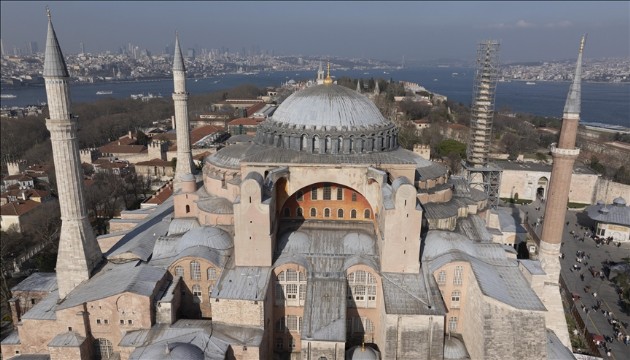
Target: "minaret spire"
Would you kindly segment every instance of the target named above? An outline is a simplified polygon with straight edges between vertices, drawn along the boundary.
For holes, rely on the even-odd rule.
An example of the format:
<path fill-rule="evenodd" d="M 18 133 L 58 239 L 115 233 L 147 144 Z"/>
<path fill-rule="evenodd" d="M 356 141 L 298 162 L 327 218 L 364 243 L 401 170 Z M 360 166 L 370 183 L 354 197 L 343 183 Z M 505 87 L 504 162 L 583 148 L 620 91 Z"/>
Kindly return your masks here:
<path fill-rule="evenodd" d="M 358 79 L 357 82 L 356 92 L 361 93 L 362 93 L 360 83 L 360 79 Z"/>
<path fill-rule="evenodd" d="M 584 46 L 586 38 L 586 34 L 582 36 L 579 50 L 574 78 L 567 97 L 564 110 L 564 114 L 580 114 L 581 96 L 581 86 L 582 64 L 582 58 Z"/>
<path fill-rule="evenodd" d="M 56 268 L 59 298 L 64 299 L 76 286 L 90 278 L 92 272 L 102 259 L 102 253 L 97 243 L 87 215 L 83 178 L 80 159 L 77 135 L 78 121 L 71 113 L 68 81 L 69 76 L 63 56 L 52 24 L 50 10 L 47 8 L 48 24 L 48 30 L 43 73 L 48 101 L 49 117 L 46 121 L 47 128 L 50 132 L 56 177 L 59 183 L 58 191 L 62 222 L 59 247 Z"/>
<path fill-rule="evenodd" d="M 175 122 L 177 142 L 177 160 L 175 177 L 174 182 L 174 190 L 176 191 L 181 188 L 182 179 L 187 175 L 193 173 L 193 165 L 191 151 L 189 122 L 187 105 L 188 95 L 186 91 L 185 76 L 185 68 L 183 56 L 180 46 L 178 33 L 176 33 L 173 67 L 174 92 L 173 96 L 175 112 Z"/>
<path fill-rule="evenodd" d="M 560 265 L 559 261 L 560 249 L 563 234 L 570 186 L 574 163 L 579 154 L 579 149 L 575 148 L 580 112 L 581 90 L 581 66 L 585 37 L 583 36 L 580 45 L 575 75 L 567 97 L 558 145 L 552 143 L 551 148 L 553 163 L 544 217 L 539 254 L 541 265 L 547 276 L 541 298 L 548 310 L 546 317 L 547 327 L 553 330 L 566 347 L 570 346 L 567 326 L 559 290 Z"/>

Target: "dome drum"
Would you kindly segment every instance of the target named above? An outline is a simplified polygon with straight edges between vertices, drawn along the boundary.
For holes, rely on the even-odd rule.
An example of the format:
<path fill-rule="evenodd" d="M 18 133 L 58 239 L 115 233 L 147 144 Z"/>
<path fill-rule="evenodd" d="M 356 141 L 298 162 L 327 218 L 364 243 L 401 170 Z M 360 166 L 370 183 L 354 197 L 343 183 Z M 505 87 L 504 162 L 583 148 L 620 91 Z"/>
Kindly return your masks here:
<path fill-rule="evenodd" d="M 330 154 L 370 153 L 396 150 L 398 146 L 398 129 L 391 123 L 384 126 L 369 126 L 347 130 L 345 126 L 341 129 L 335 126 L 327 126 L 319 130 L 309 129 L 305 126 L 288 126 L 269 120 L 259 125 L 255 140 L 258 144 L 311 153 Z"/>

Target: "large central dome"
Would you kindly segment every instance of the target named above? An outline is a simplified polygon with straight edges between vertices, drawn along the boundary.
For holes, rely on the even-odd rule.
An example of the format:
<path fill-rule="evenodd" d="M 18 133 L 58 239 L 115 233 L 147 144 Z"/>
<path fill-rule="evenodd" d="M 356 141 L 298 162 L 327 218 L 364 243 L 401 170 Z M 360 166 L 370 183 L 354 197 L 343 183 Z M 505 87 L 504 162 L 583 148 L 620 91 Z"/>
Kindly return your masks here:
<path fill-rule="evenodd" d="M 335 128 L 339 130 L 357 128 L 381 127 L 389 124 L 372 101 L 365 96 L 355 91 L 345 87 L 331 84 L 308 87 L 289 96 L 279 107 L 271 119 L 279 123 L 294 125 L 299 128 L 314 129 Z"/>
<path fill-rule="evenodd" d="M 394 124 L 383 117 L 378 109 L 370 99 L 353 90 L 333 84 L 324 84 L 310 87 L 292 94 L 278 107 L 273 116 L 259 125 L 254 142 L 261 145 L 267 145 L 314 154 L 361 154 L 396 150 L 398 146 L 397 138 L 398 132 Z"/>

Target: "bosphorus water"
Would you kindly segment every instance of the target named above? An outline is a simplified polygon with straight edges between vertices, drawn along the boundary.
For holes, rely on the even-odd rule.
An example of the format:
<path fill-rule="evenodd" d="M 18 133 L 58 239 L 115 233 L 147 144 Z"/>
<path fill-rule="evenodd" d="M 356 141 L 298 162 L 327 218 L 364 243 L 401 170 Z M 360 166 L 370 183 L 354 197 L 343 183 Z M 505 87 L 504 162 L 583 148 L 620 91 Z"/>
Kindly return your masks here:
<path fill-rule="evenodd" d="M 458 68 L 419 68 L 417 69 L 383 70 L 361 70 L 333 71 L 331 75 L 367 79 L 371 78 L 388 80 L 416 82 L 430 91 L 444 95 L 450 99 L 467 105 L 471 102 L 473 85 L 474 69 Z M 535 85 L 528 85 L 523 80 L 497 83 L 495 109 L 546 116 L 561 117 L 569 87 L 571 82 L 554 82 L 536 81 Z M 582 103 L 581 122 L 600 123 L 630 127 L 630 83 L 598 83 L 582 82 Z M 170 98 L 173 88 L 173 83 L 171 79 L 148 81 L 111 82 L 88 84 L 71 84 L 71 100 L 76 103 L 91 102 L 110 96 L 116 98 L 129 98 L 131 94 L 150 93 Z M 315 71 L 264 72 L 254 75 L 232 74 L 196 80 L 188 79 L 187 89 L 191 95 L 224 90 L 244 84 L 252 84 L 259 87 L 276 86 L 291 79 L 298 81 L 315 78 Z M 16 98 L 1 98 L 1 106 L 21 106 L 46 102 L 45 87 L 21 87 L 1 90 L 3 94 L 14 94 Z M 96 95 L 98 91 L 112 91 L 112 95 Z"/>

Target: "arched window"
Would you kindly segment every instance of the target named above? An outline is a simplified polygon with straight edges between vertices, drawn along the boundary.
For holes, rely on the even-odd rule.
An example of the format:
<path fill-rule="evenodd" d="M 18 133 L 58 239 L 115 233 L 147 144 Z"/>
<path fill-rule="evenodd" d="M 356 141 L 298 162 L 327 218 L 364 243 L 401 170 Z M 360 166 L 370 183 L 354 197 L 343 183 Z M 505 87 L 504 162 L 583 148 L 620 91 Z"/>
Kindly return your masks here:
<path fill-rule="evenodd" d="M 184 275 L 184 268 L 181 266 L 176 266 L 174 272 L 176 277 L 177 276 L 183 277 Z"/>
<path fill-rule="evenodd" d="M 330 210 L 329 208 L 325 208 L 324 211 L 324 216 L 325 218 L 329 218 L 330 216 Z"/>
<path fill-rule="evenodd" d="M 295 306 L 303 306 L 304 304 L 306 292 L 306 274 L 298 270 L 288 269 L 278 274 L 276 282 L 276 292 L 275 297 L 276 305 Z"/>
<path fill-rule="evenodd" d="M 299 206 L 296 210 L 296 217 L 303 217 L 303 209 L 300 207 Z"/>
<path fill-rule="evenodd" d="M 196 261 L 191 261 L 190 263 L 191 279 L 194 280 L 201 280 L 201 274 L 200 267 L 200 263 Z"/>
<path fill-rule="evenodd" d="M 336 193 L 336 199 L 340 201 L 341 200 L 343 200 L 343 188 L 339 187 L 337 187 L 336 191 L 337 195 Z"/>
<path fill-rule="evenodd" d="M 338 209 L 337 213 L 337 217 L 341 219 L 342 217 L 343 219 L 344 215 L 343 209 Z"/>
<path fill-rule="evenodd" d="M 193 300 L 194 303 L 200 303 L 202 302 L 202 298 L 201 287 L 197 284 L 196 284 L 192 286 Z"/>
<path fill-rule="evenodd" d="M 190 212 L 190 207 L 191 206 L 187 205 L 185 207 L 185 212 L 188 213 Z"/>
<path fill-rule="evenodd" d="M 454 274 L 454 279 L 453 284 L 456 285 L 462 285 L 462 278 L 463 270 L 463 266 L 456 266 Z"/>
<path fill-rule="evenodd" d="M 283 209 L 284 215 L 285 217 L 289 217 L 290 215 L 290 210 L 289 208 L 285 208 Z"/>
<path fill-rule="evenodd" d="M 453 332 L 457 331 L 457 326 L 458 318 L 453 316 L 449 318 L 448 330 Z"/>
<path fill-rule="evenodd" d="M 438 277 L 437 281 L 438 285 L 445 285 L 446 283 L 446 271 L 442 270 L 438 272 Z"/>
<path fill-rule="evenodd" d="M 377 286 L 376 278 L 371 273 L 361 270 L 359 270 L 347 275 L 348 287 L 348 305 L 354 307 L 366 307 L 371 308 L 376 307 L 376 284 Z"/>
<path fill-rule="evenodd" d="M 295 332 L 299 333 L 301 330 L 302 320 L 302 316 L 292 315 L 287 315 L 280 318 L 276 323 L 276 331 L 281 332 Z"/>
<path fill-rule="evenodd" d="M 308 137 L 306 135 L 302 135 L 301 140 L 301 145 L 300 150 L 304 150 L 308 148 L 308 142 L 309 144 Z"/>
<path fill-rule="evenodd" d="M 317 212 L 316 208 L 311 208 L 310 211 L 310 215 L 311 217 L 315 217 L 317 216 Z"/>
<path fill-rule="evenodd" d="M 113 347 L 112 342 L 106 339 L 102 338 L 97 338 L 93 343 L 96 356 L 96 359 L 100 359 L 99 360 L 103 359 L 108 359 L 112 356 L 113 352 Z"/>
<path fill-rule="evenodd" d="M 325 153 L 330 153 L 332 149 L 332 141 L 330 136 L 326 136 L 325 141 Z"/>
<path fill-rule="evenodd" d="M 364 212 L 364 218 L 366 219 L 370 219 L 371 215 L 371 211 L 369 209 L 365 209 Z"/>
<path fill-rule="evenodd" d="M 351 217 L 352 219 L 356 219 L 357 217 L 357 213 L 356 209 L 352 209 L 351 212 Z"/>
<path fill-rule="evenodd" d="M 211 281 L 215 281 L 217 278 L 217 272 L 215 268 L 209 267 L 207 270 L 207 280 Z"/>
<path fill-rule="evenodd" d="M 319 153 L 320 146 L 319 142 L 319 138 L 316 134 L 313 138 L 313 153 Z"/>
<path fill-rule="evenodd" d="M 337 141 L 338 143 L 338 153 L 342 153 L 343 151 L 343 137 L 340 136 Z"/>
<path fill-rule="evenodd" d="M 297 190 L 296 196 L 296 200 L 299 201 L 303 201 L 303 191 L 299 190 L 298 192 Z"/>
<path fill-rule="evenodd" d="M 353 152 L 354 141 L 353 137 L 350 137 L 349 140 L 348 152 L 351 153 Z"/>
<path fill-rule="evenodd" d="M 314 185 L 311 189 L 311 200 L 317 200 L 318 198 L 318 193 L 317 195 L 318 191 L 317 189 Z"/>
<path fill-rule="evenodd" d="M 453 290 L 451 296 L 451 307 L 454 308 L 459 308 L 460 302 L 461 292 L 458 290 Z"/>
<path fill-rule="evenodd" d="M 357 200 L 357 193 L 353 191 L 351 197 L 351 201 L 356 202 Z"/>
<path fill-rule="evenodd" d="M 331 200 L 331 185 L 327 183 L 325 183 L 323 187 L 323 200 Z"/>

